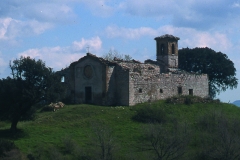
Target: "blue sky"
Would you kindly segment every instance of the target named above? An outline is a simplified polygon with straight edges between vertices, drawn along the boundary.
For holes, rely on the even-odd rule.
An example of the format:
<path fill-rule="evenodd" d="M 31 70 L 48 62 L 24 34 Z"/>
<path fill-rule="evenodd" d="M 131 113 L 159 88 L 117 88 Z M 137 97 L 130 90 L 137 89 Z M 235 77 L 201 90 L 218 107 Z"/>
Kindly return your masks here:
<path fill-rule="evenodd" d="M 208 47 L 226 54 L 234 63 L 237 70 L 237 78 L 240 80 L 240 0 L 184 0 L 186 1 L 170 0 L 166 1 L 162 0 L 93 0 L 20 0 L 2 0 L 0 3 L 0 78 L 4 78 L 10 76 L 9 61 L 24 56 L 28 56 L 45 61 L 47 66 L 52 67 L 56 71 L 66 67 L 72 62 L 77 60 L 86 54 L 88 45 L 90 53 L 100 56 L 107 53 L 111 49 L 116 50 L 121 54 L 129 54 L 135 59 L 142 61 L 146 59 L 155 59 L 156 48 L 154 38 L 166 34 L 170 34 L 180 37 L 179 44 L 179 48 Z M 219 95 L 220 100 L 226 102 L 240 99 L 240 87 L 236 89 L 227 91 Z"/>

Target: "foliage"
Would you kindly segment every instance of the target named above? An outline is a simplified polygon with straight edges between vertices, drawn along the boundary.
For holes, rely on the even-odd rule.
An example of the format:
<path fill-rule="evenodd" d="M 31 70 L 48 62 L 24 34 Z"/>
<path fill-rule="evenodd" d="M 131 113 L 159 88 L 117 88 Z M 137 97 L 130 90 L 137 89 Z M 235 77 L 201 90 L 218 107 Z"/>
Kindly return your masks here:
<path fill-rule="evenodd" d="M 6 159 L 17 160 L 21 158 L 21 154 L 20 152 L 14 143 L 14 142 L 4 139 L 0 139 L 0 159 L 4 160 Z"/>
<path fill-rule="evenodd" d="M 151 146 L 150 140 L 148 136 L 151 131 L 157 130 L 154 135 L 161 135 L 161 132 L 157 134 L 158 129 L 161 129 L 165 142 L 171 142 L 174 138 L 175 131 L 179 138 L 183 135 L 187 135 L 183 139 L 184 150 L 182 150 L 184 155 L 178 159 L 200 159 L 213 160 L 212 156 L 217 154 L 211 150 L 214 149 L 222 150 L 223 146 L 227 149 L 232 150 L 231 145 L 237 149 L 240 144 L 235 143 L 240 136 L 237 128 L 240 121 L 240 109 L 232 104 L 222 103 L 192 103 L 191 105 L 167 103 L 164 101 L 155 101 L 157 102 L 144 103 L 129 107 L 123 106 L 112 107 L 89 105 L 82 104 L 80 105 L 69 105 L 56 112 L 43 112 L 37 111 L 35 121 L 23 121 L 19 122 L 18 127 L 26 134 L 16 137 L 12 137 L 4 132 L 10 123 L 2 122 L 0 126 L 0 137 L 7 139 L 14 140 L 14 144 L 19 148 L 22 153 L 26 155 L 31 154 L 36 160 L 43 159 L 52 159 L 56 158 L 69 160 L 74 159 L 99 159 L 101 148 L 96 136 L 96 130 L 105 139 L 104 143 L 112 140 L 114 146 L 113 151 L 114 159 L 136 159 L 141 160 L 157 158 L 156 153 Z M 149 105 L 153 108 L 161 108 L 165 115 L 165 123 L 140 123 L 131 118 L 139 113 L 136 111 Z M 229 139 L 234 144 L 224 143 L 224 139 Z M 227 136 L 221 137 L 222 133 L 228 133 Z M 207 153 L 212 152 L 211 158 Z M 225 120 L 221 121 L 221 119 L 227 119 L 227 124 Z M 99 129 L 94 129 L 96 125 Z M 184 132 L 185 128 L 187 132 Z"/>
<path fill-rule="evenodd" d="M 43 61 L 39 60 L 32 59 L 29 57 L 22 57 L 19 59 L 17 59 L 10 63 L 10 67 L 12 71 L 12 78 L 8 77 L 0 80 L 0 120 L 11 120 L 11 130 L 16 131 L 17 124 L 19 120 L 30 119 L 34 112 L 33 106 L 38 103 L 43 102 L 55 101 L 60 99 L 64 94 L 64 88 L 60 83 L 60 77 L 53 72 L 51 68 L 47 67 Z"/>
<path fill-rule="evenodd" d="M 234 63 L 230 60 L 226 54 L 219 52 L 217 52 L 211 49 L 206 47 L 207 48 L 193 48 L 195 49 L 184 48 L 179 50 L 179 68 L 185 70 L 189 72 L 195 72 L 201 74 L 208 74 L 209 80 L 209 86 L 210 96 L 213 98 L 222 91 L 227 91 L 225 90 L 229 88 L 231 89 L 236 88 L 238 83 L 238 79 L 234 76 L 236 76 L 236 70 L 234 66 Z"/>
<path fill-rule="evenodd" d="M 146 145 L 142 145 L 143 148 L 144 146 L 144 150 L 153 150 L 155 159 L 162 160 L 168 160 L 181 159 L 187 151 L 187 147 L 190 139 L 190 134 L 189 129 L 186 125 L 182 125 L 177 122 L 175 122 L 175 123 L 171 128 L 163 126 L 163 124 L 151 125 L 146 129 L 145 128 Z"/>
<path fill-rule="evenodd" d="M 109 52 L 102 56 L 102 58 L 107 59 L 105 60 L 113 61 L 114 59 L 115 58 L 120 59 L 125 61 L 129 61 L 133 59 L 132 58 L 130 55 L 125 55 L 121 54 L 116 50 L 114 50 L 110 49 Z"/>
<path fill-rule="evenodd" d="M 196 96 L 186 95 L 182 95 L 178 96 L 169 97 L 166 99 L 166 103 L 177 104 L 183 104 L 190 105 L 196 103 L 220 103 L 220 100 L 216 99 L 217 100 L 209 98 L 204 98 Z"/>
<path fill-rule="evenodd" d="M 199 151 L 197 155 L 196 153 L 198 159 L 211 159 L 232 160 L 238 160 L 240 157 L 240 138 L 239 134 L 240 130 L 240 123 L 239 119 L 231 119 L 221 112 L 213 111 L 212 111 L 207 114 L 200 117 L 197 122 L 198 126 L 202 134 L 199 136 L 201 143 L 199 144 L 200 148 L 200 153 Z"/>
<path fill-rule="evenodd" d="M 162 123 L 166 122 L 167 116 L 166 118 L 166 113 L 164 111 L 161 107 L 161 106 L 156 107 L 152 106 L 150 105 L 152 104 L 148 104 L 143 106 L 142 106 L 138 108 L 136 108 L 136 113 L 137 111 L 136 115 L 133 116 L 132 119 L 138 122 L 147 123 Z"/>

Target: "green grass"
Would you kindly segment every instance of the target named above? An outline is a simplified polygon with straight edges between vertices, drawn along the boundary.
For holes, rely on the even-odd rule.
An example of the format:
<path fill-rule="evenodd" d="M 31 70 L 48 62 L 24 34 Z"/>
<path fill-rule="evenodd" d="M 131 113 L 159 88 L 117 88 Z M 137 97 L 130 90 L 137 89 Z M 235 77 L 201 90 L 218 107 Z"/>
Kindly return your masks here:
<path fill-rule="evenodd" d="M 0 137 L 14 141 L 15 145 L 26 155 L 33 152 L 37 148 L 40 146 L 46 148 L 53 146 L 60 148 L 63 147 L 62 139 L 69 137 L 79 144 L 79 146 L 85 149 L 94 149 L 95 146 L 92 145 L 94 136 L 93 131 L 93 127 L 100 124 L 103 124 L 111 130 L 114 138 L 114 141 L 117 145 L 117 156 L 120 159 L 127 159 L 132 156 L 138 159 L 145 159 L 147 156 L 147 152 L 141 152 L 138 147 L 142 144 L 141 139 L 143 137 L 143 133 L 148 124 L 135 121 L 131 118 L 136 114 L 139 109 L 149 105 L 148 102 L 130 107 L 110 107 L 90 105 L 68 105 L 61 109 L 55 112 L 37 112 L 35 121 L 18 122 L 18 128 L 22 131 L 18 136 L 12 137 L 8 136 L 5 131 L 10 127 L 10 123 L 6 122 L 0 122 Z M 151 107 L 160 108 L 163 110 L 167 118 L 167 123 L 171 123 L 173 119 L 179 122 L 188 122 L 193 128 L 193 129 L 200 117 L 212 112 L 220 112 L 225 114 L 228 118 L 240 120 L 240 108 L 230 104 L 222 103 L 195 103 L 190 105 L 165 103 L 165 101 L 152 102 Z"/>

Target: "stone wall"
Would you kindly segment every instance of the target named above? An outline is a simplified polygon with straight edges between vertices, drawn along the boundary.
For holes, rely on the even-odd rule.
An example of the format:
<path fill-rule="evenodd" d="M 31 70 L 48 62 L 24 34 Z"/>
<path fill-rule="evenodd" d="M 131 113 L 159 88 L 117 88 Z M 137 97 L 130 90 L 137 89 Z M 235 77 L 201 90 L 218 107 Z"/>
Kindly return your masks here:
<path fill-rule="evenodd" d="M 86 98 L 85 91 L 85 87 L 91 87 L 92 97 L 92 101 L 89 103 L 98 104 L 102 104 L 103 99 L 106 87 L 105 85 L 106 77 L 106 70 L 104 65 L 98 61 L 90 58 L 89 59 L 85 59 L 75 65 L 75 103 L 86 103 L 85 98 Z M 84 67 L 87 67 L 85 66 L 90 66 L 92 69 L 92 76 L 89 78 L 85 76 L 84 75 Z"/>
<path fill-rule="evenodd" d="M 208 97 L 208 79 L 207 75 L 200 75 L 190 74 L 185 72 L 179 73 L 169 73 L 159 74 L 159 66 L 147 64 L 133 64 L 130 70 L 129 91 L 129 104 L 132 105 L 149 101 L 154 101 L 160 99 L 165 99 L 172 96 L 180 94 L 187 95 L 191 94 L 197 96 L 204 97 Z M 138 66 L 139 69 L 137 73 L 134 68 Z M 151 70 L 148 69 L 151 68 Z"/>

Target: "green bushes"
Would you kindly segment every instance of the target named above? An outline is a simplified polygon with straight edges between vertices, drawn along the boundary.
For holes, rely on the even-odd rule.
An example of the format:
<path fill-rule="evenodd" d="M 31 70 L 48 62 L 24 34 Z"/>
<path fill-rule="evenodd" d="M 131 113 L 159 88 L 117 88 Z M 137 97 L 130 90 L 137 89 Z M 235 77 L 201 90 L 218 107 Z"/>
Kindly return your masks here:
<path fill-rule="evenodd" d="M 165 112 L 162 108 L 162 107 L 158 106 L 160 107 L 153 106 L 150 104 L 146 104 L 146 105 L 136 108 L 136 110 L 137 114 L 132 117 L 133 120 L 144 123 L 162 123 L 166 122 L 167 117 Z"/>
<path fill-rule="evenodd" d="M 17 147 L 16 147 L 14 143 L 8 140 L 4 139 L 0 139 L 0 159 L 2 160 L 6 160 L 4 159 L 9 160 L 17 160 L 21 159 L 21 153 Z"/>
<path fill-rule="evenodd" d="M 170 97 L 166 99 L 166 103 L 173 104 L 184 104 L 189 105 L 195 103 L 220 103 L 220 100 L 216 99 L 216 100 L 209 98 L 201 98 L 201 97 L 186 95 L 188 96 L 184 95 L 180 95 L 182 96 L 176 96 Z"/>

